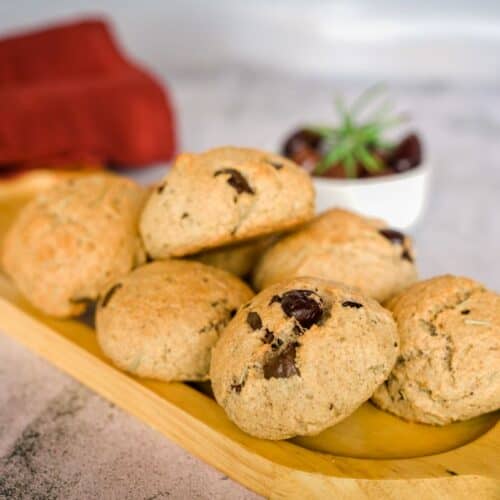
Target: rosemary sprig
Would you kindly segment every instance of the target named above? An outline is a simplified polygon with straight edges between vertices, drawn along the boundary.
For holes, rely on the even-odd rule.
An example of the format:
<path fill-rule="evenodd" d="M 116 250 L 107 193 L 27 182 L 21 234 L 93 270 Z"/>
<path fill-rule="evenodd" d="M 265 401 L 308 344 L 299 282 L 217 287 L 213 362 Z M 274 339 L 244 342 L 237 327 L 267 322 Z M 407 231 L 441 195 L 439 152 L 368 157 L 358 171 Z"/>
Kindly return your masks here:
<path fill-rule="evenodd" d="M 379 157 L 374 154 L 374 150 L 387 150 L 392 148 L 393 144 L 383 139 L 383 133 L 388 129 L 400 124 L 408 118 L 404 115 L 389 116 L 392 106 L 391 101 L 384 100 L 381 105 L 372 112 L 370 118 L 362 122 L 360 115 L 373 100 L 385 91 L 385 86 L 380 83 L 368 89 L 357 98 L 349 109 L 342 98 L 336 97 L 335 106 L 340 117 L 340 125 L 336 127 L 322 125 L 305 127 L 309 130 L 321 136 L 326 146 L 326 152 L 315 168 L 314 174 L 323 174 L 338 164 L 343 166 L 346 176 L 352 178 L 357 177 L 357 165 L 362 165 L 369 173 L 376 173 L 383 170 L 384 166 Z"/>

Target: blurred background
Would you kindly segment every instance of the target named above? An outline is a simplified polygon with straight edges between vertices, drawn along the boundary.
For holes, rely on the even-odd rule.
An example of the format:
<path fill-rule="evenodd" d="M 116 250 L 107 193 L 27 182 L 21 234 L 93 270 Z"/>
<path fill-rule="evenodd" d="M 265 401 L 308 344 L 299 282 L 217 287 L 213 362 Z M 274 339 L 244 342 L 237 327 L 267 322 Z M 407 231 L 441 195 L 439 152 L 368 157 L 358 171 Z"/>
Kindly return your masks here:
<path fill-rule="evenodd" d="M 320 1 L 293 0 L 215 1 L 192 0 L 124 2 L 116 0 L 79 2 L 58 0 L 1 2 L 0 6 L 0 35 L 8 35 L 49 23 L 79 19 L 83 16 L 102 17 L 111 24 L 122 49 L 133 59 L 149 69 L 170 91 L 176 118 L 178 150 L 200 151 L 224 143 L 278 151 L 286 135 L 300 124 L 334 122 L 333 96 L 341 92 L 348 101 L 375 82 L 387 82 L 393 100 L 412 116 L 411 129 L 418 131 L 426 146 L 426 157 L 433 168 L 433 181 L 429 204 L 424 218 L 414 230 L 422 276 L 448 272 L 468 275 L 500 290 L 500 230 L 497 216 L 500 206 L 500 3 L 494 0 L 466 1 L 462 0 L 407 2 L 390 0 Z M 164 164 L 133 174 L 146 182 L 164 174 Z"/>
<path fill-rule="evenodd" d="M 418 80 L 496 83 L 500 72 L 500 61 L 497 56 L 500 43 L 500 3 L 495 0 L 481 0 L 474 2 L 458 0 L 407 2 L 395 0 L 271 0 L 232 1 L 228 0 L 192 0 L 176 1 L 144 0 L 140 2 L 106 1 L 22 0 L 18 2 L 2 2 L 0 9 L 0 29 L 5 32 L 37 26 L 41 23 L 78 17 L 84 14 L 105 16 L 112 21 L 127 51 L 166 77 L 171 72 L 225 69 L 231 66 L 240 65 L 276 72 L 285 71 L 304 76 L 340 79 L 388 79 L 409 82 Z"/>

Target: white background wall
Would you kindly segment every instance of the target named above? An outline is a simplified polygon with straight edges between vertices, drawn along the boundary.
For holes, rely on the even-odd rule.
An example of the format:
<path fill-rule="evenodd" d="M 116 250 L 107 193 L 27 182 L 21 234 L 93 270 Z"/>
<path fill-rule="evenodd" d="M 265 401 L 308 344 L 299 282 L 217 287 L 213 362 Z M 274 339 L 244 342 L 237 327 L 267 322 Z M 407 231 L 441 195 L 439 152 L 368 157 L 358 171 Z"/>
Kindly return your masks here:
<path fill-rule="evenodd" d="M 311 76 L 333 76 L 339 79 L 356 78 L 403 80 L 458 80 L 462 82 L 497 82 L 500 78 L 500 0 L 447 0 L 435 1 L 355 0 L 351 1 L 293 0 L 229 0 L 141 1 L 111 0 L 68 1 L 60 0 L 0 0 L 0 35 L 43 22 L 89 14 L 105 15 L 113 20 L 122 41 L 129 51 L 161 73 L 242 63 L 307 74 Z"/>

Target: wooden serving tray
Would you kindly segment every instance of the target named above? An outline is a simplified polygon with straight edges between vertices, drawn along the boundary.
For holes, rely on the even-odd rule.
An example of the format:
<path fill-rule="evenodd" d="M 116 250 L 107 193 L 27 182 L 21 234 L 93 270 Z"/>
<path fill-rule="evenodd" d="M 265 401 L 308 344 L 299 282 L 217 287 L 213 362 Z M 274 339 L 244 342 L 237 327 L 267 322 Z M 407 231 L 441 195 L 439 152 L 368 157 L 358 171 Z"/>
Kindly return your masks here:
<path fill-rule="evenodd" d="M 101 354 L 92 327 L 79 320 L 59 320 L 46 317 L 32 308 L 20 295 L 4 275 L 0 273 L 0 329 L 84 384 L 242 484 L 263 495 L 275 498 L 370 498 L 413 499 L 500 499 L 500 433 L 499 414 L 488 414 L 469 421 L 440 427 L 407 423 L 366 403 L 347 419 L 317 436 L 276 442 L 256 439 L 245 434 L 229 421 L 222 410 L 211 397 L 208 386 L 142 380 L 117 370 Z M 68 174 L 38 172 L 13 180 L 0 182 L 0 244 L 6 229 L 16 212 L 35 193 Z"/>

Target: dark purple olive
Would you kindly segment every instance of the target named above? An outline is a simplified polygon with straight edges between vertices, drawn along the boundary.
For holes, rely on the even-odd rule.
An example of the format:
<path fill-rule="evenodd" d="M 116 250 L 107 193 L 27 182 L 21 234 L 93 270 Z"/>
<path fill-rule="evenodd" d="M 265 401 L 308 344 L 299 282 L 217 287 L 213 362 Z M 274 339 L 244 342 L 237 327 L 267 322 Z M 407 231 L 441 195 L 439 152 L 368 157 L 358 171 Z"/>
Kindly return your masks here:
<path fill-rule="evenodd" d="M 296 164 L 300 165 L 303 169 L 312 174 L 316 167 L 319 162 L 321 161 L 322 157 L 321 155 L 313 150 L 305 148 L 294 155 L 292 159 Z"/>
<path fill-rule="evenodd" d="M 299 151 L 305 148 L 308 148 L 316 151 L 319 153 L 321 152 L 322 136 L 319 134 L 310 130 L 304 129 L 299 129 L 289 136 L 283 147 L 283 154 L 290 158 Z"/>
<path fill-rule="evenodd" d="M 401 173 L 416 167 L 422 162 L 422 148 L 420 140 L 416 134 L 410 134 L 401 141 L 392 152 L 387 160 L 387 164 L 397 173 Z"/>
<path fill-rule="evenodd" d="M 317 164 L 321 160 L 322 154 L 323 140 L 322 136 L 312 131 L 305 129 L 299 129 L 289 136 L 285 142 L 282 149 L 282 154 L 302 166 L 308 171 L 312 171 Z"/>
<path fill-rule="evenodd" d="M 270 303 L 279 302 L 284 313 L 289 317 L 294 318 L 303 329 L 308 329 L 313 325 L 318 323 L 322 318 L 324 310 L 322 298 L 315 292 L 311 290 L 302 290 L 290 290 L 286 292 L 281 296 L 273 296 Z"/>

